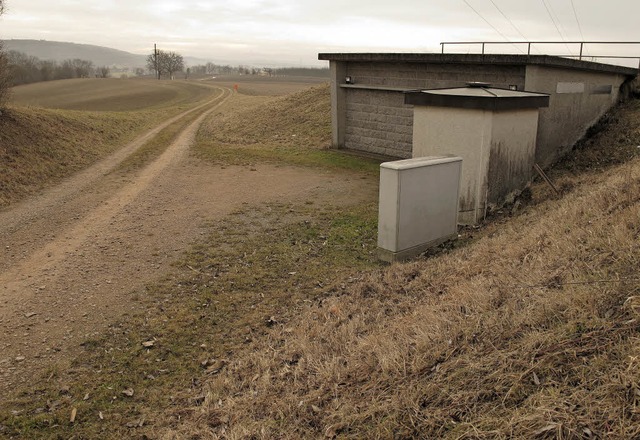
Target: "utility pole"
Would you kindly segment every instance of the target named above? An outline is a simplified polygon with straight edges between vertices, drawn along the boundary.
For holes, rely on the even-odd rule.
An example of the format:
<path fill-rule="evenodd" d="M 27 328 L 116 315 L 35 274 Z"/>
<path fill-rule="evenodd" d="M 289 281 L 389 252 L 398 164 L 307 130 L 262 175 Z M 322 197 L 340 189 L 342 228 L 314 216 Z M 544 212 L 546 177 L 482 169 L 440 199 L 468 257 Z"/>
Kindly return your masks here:
<path fill-rule="evenodd" d="M 158 57 L 157 44 L 154 43 L 154 63 L 156 72 L 156 76 L 159 81 L 160 79 L 160 73 L 158 63 Z"/>

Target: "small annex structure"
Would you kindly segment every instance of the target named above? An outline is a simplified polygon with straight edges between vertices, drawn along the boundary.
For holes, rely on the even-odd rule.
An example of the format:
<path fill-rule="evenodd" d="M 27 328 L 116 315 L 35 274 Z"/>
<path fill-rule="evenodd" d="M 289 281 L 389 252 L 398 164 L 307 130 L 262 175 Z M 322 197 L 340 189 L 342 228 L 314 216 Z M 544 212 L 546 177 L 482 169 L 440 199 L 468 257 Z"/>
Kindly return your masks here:
<path fill-rule="evenodd" d="M 469 83 L 467 87 L 414 91 L 405 93 L 405 103 L 414 106 L 413 143 L 413 156 L 418 157 L 451 154 L 461 157 L 463 161 L 458 202 L 458 223 L 472 225 L 481 222 L 489 208 L 500 206 L 514 196 L 530 182 L 535 159 L 536 142 L 539 109 L 549 106 L 549 95 L 544 94 L 494 88 L 487 83 Z"/>
<path fill-rule="evenodd" d="M 405 102 L 405 93 L 417 89 L 434 89 L 463 87 L 470 82 L 487 82 L 495 88 L 549 94 L 549 106 L 540 110 L 536 139 L 535 162 L 544 167 L 554 162 L 571 148 L 597 120 L 625 94 L 625 88 L 638 74 L 638 69 L 545 55 L 430 54 L 402 53 L 320 53 L 318 59 L 330 61 L 333 144 L 333 148 L 342 148 L 402 159 L 414 157 L 413 132 L 414 119 L 413 104 Z"/>

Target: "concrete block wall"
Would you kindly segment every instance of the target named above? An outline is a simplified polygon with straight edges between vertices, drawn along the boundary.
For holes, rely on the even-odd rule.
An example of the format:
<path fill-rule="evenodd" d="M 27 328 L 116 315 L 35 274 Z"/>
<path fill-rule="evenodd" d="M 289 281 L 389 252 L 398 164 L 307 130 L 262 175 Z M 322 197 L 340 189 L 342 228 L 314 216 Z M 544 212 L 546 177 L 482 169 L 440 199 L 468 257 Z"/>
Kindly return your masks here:
<path fill-rule="evenodd" d="M 388 156 L 403 158 L 410 158 L 412 150 L 413 124 L 413 111 L 411 107 L 404 105 L 404 97 L 402 93 L 387 91 L 377 91 L 361 89 L 347 89 L 346 120 L 347 121 L 344 139 L 344 147 Z"/>

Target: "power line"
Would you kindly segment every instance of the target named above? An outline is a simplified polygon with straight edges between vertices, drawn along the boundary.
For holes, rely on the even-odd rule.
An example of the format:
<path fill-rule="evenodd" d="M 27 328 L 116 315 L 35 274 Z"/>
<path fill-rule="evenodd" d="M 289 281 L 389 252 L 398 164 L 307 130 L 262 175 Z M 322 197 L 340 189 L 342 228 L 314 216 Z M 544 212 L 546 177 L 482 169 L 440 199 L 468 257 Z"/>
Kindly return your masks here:
<path fill-rule="evenodd" d="M 580 23 L 578 17 L 574 3 L 574 2 L 575 1 L 571 0 L 571 5 L 573 10 L 574 16 L 576 20 L 582 41 L 584 41 L 585 40 Z"/>
<path fill-rule="evenodd" d="M 569 53 L 571 53 L 571 49 L 569 47 L 566 43 L 566 40 L 564 36 L 560 30 L 558 23 L 557 23 L 552 14 L 550 9 L 545 0 L 541 0 L 545 8 L 555 27 L 562 40 L 565 44 L 565 46 L 567 49 Z"/>
<path fill-rule="evenodd" d="M 568 36 L 568 33 L 564 27 L 560 19 L 560 17 L 555 11 L 553 7 L 553 2 L 549 1 L 548 5 L 551 12 L 555 18 L 560 28 L 560 29 L 565 36 L 565 37 Z"/>
<path fill-rule="evenodd" d="M 499 30 L 494 26 L 481 14 L 474 8 L 469 4 L 467 0 L 463 0 L 464 3 L 473 11 L 484 21 L 493 29 L 504 39 L 508 42 L 510 42 L 508 38 Z M 511 44 L 522 53 L 524 53 L 519 47 L 512 43 Z"/>
<path fill-rule="evenodd" d="M 511 25 L 525 41 L 527 39 L 523 34 L 515 25 L 512 21 L 512 20 L 507 17 L 504 13 L 497 5 L 494 1 L 495 0 L 490 0 L 493 5 L 500 13 Z"/>

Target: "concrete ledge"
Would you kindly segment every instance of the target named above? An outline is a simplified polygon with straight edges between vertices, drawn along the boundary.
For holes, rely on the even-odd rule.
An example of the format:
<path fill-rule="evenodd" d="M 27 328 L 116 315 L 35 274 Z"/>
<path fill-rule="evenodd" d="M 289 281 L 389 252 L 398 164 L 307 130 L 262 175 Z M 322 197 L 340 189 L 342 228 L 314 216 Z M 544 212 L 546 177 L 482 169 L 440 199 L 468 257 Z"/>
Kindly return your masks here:
<path fill-rule="evenodd" d="M 457 238 L 458 234 L 455 233 L 424 244 L 400 251 L 395 252 L 378 247 L 377 251 L 379 259 L 385 262 L 389 263 L 406 261 L 419 255 L 429 249 L 437 246 L 450 240 Z"/>
<path fill-rule="evenodd" d="M 363 85 L 357 84 L 341 84 L 339 88 L 348 89 L 355 89 L 370 90 L 383 91 L 402 92 L 406 92 L 408 89 L 405 87 L 380 86 L 361 84 Z"/>
<path fill-rule="evenodd" d="M 524 55 L 478 54 L 449 54 L 427 53 L 319 53 L 318 60 L 353 62 L 382 62 L 397 63 L 401 62 L 412 63 L 453 64 L 491 64 L 514 65 L 543 65 L 547 66 L 600 72 L 615 73 L 635 78 L 638 74 L 638 69 L 594 62 L 578 60 L 548 55 Z"/>

